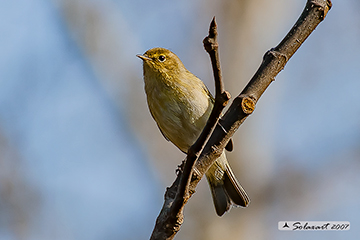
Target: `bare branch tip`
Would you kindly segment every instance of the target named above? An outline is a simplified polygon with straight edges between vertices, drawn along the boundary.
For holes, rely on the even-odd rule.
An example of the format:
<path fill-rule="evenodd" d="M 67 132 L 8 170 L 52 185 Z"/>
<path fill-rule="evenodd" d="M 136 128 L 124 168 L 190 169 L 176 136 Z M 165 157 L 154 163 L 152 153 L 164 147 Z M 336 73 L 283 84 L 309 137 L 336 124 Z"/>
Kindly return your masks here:
<path fill-rule="evenodd" d="M 211 22 L 210 26 L 211 28 L 215 27 L 216 29 L 217 26 L 215 16 L 214 16 Z"/>
<path fill-rule="evenodd" d="M 332 7 L 332 3 L 331 0 L 308 0 L 307 5 L 311 6 L 311 8 L 316 7 L 318 8 L 318 10 L 322 11 L 323 14 L 320 16 L 321 20 L 324 20 L 328 12 L 331 8 Z"/>
<path fill-rule="evenodd" d="M 312 5 L 313 6 L 327 8 L 327 10 L 330 10 L 332 6 L 332 4 L 331 0 L 308 0 L 308 4 Z"/>
<path fill-rule="evenodd" d="M 217 26 L 215 18 L 215 16 L 214 16 L 210 24 L 209 30 L 209 34 L 208 37 L 211 38 L 216 38 L 217 34 Z"/>

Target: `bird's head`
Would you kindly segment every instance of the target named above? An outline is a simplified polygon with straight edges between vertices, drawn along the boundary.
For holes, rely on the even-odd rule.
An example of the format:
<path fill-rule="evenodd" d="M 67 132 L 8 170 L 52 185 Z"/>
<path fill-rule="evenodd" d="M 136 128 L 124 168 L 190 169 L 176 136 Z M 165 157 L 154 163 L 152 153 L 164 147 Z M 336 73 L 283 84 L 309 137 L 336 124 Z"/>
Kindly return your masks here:
<path fill-rule="evenodd" d="M 179 58 L 174 53 L 167 49 L 161 48 L 153 48 L 143 53 L 145 54 L 136 56 L 143 60 L 144 68 L 144 74 L 148 74 L 152 72 L 157 75 L 158 74 L 172 76 L 177 76 L 183 72 L 181 71 L 186 71 L 185 67 Z"/>

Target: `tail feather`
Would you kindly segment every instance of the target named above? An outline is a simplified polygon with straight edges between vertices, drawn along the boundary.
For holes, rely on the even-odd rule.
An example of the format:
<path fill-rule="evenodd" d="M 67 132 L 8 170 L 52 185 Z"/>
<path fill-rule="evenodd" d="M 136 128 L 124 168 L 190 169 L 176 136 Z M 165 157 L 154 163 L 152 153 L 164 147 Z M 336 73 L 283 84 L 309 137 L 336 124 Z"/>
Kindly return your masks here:
<path fill-rule="evenodd" d="M 210 187 L 216 212 L 219 216 L 221 216 L 230 209 L 232 205 L 245 207 L 249 204 L 250 200 L 248 196 L 243 188 L 236 179 L 226 159 L 225 153 L 224 152 L 210 168 L 206 174 L 207 179 Z"/>
<path fill-rule="evenodd" d="M 230 209 L 231 205 L 231 201 L 228 195 L 225 190 L 224 185 L 216 185 L 208 181 L 210 186 L 211 191 L 214 204 L 216 212 L 218 216 L 221 216 Z"/>
<path fill-rule="evenodd" d="M 226 164 L 226 170 L 223 178 L 224 186 L 226 192 L 229 196 L 233 203 L 240 206 L 245 207 L 249 204 L 250 200 L 247 194 L 243 188 L 239 183 L 235 177 L 228 164 Z"/>

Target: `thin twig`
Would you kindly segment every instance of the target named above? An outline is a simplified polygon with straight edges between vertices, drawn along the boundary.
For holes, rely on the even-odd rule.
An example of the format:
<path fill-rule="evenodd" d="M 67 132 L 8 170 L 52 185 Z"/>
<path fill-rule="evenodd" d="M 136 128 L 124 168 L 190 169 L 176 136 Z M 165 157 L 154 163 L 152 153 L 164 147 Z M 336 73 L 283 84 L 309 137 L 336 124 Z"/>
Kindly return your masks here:
<path fill-rule="evenodd" d="M 217 25 L 215 19 L 215 17 L 213 17 L 209 30 L 209 34 L 203 41 L 204 47 L 210 56 L 213 72 L 215 83 L 216 96 L 220 96 L 224 91 L 225 93 L 224 86 L 222 79 L 218 49 L 217 34 Z"/>
<path fill-rule="evenodd" d="M 178 226 L 182 224 L 183 218 L 183 207 L 194 191 L 189 192 L 189 186 L 192 179 L 191 177 L 193 172 L 194 165 L 216 126 L 221 115 L 222 111 L 227 104 L 230 98 L 230 94 L 224 90 L 221 74 L 220 64 L 218 51 L 217 34 L 217 26 L 214 17 L 210 25 L 209 34 L 204 40 L 204 47 L 210 56 L 213 68 L 216 93 L 214 106 L 205 126 L 195 143 L 189 148 L 184 166 L 183 167 L 179 174 L 180 178 L 175 179 L 178 184 L 173 184 L 171 188 L 167 191 L 171 189 L 172 195 L 176 188 L 176 194 L 167 215 L 166 221 L 171 223 L 172 222 L 174 226 Z M 175 227 L 170 230 L 166 229 L 165 233 L 175 234 L 179 229 L 179 227 Z M 162 221 L 157 222 L 153 234 L 158 225 L 165 227 L 170 225 L 164 225 Z M 157 239 L 152 236 L 152 239 Z"/>

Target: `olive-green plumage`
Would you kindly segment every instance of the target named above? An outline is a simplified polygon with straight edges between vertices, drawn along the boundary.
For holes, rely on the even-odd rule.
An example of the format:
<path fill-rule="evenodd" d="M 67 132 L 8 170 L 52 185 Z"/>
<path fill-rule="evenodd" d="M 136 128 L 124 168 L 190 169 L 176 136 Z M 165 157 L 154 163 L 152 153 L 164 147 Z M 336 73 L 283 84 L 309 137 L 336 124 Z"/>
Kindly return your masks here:
<path fill-rule="evenodd" d="M 197 139 L 205 125 L 213 107 L 214 100 L 210 93 L 202 81 L 186 69 L 180 59 L 172 51 L 162 48 L 154 48 L 147 51 L 142 55 L 136 55 L 143 60 L 143 72 L 148 105 L 151 114 L 165 138 L 173 143 L 182 151 L 186 153 L 189 148 Z M 210 186 L 217 214 L 220 216 L 230 209 L 231 205 L 247 207 L 249 199 L 246 193 L 236 179 L 230 168 L 226 158 L 225 152 L 223 152 L 213 165 L 209 169 L 206 174 L 207 179 Z"/>

